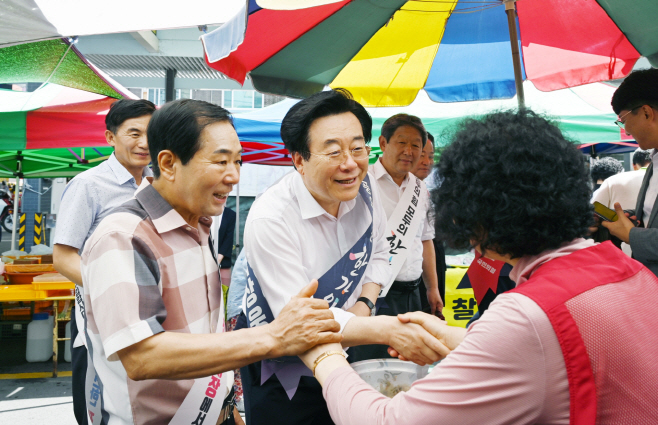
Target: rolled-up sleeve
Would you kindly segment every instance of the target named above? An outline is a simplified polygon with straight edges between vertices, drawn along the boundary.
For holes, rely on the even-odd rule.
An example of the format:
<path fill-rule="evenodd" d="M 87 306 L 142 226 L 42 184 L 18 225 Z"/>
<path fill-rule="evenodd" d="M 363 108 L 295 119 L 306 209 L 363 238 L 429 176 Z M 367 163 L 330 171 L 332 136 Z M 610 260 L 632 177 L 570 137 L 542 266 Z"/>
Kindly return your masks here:
<path fill-rule="evenodd" d="M 156 257 L 146 243 L 132 234 L 121 232 L 110 232 L 95 239 L 92 246 L 86 247 L 82 257 L 82 274 L 86 297 L 92 302 L 88 314 L 93 316 L 92 322 L 97 329 L 90 330 L 100 336 L 105 355 L 109 361 L 118 360 L 117 351 L 164 331 L 162 324 L 166 318 L 166 310 L 159 286 L 160 272 Z"/>

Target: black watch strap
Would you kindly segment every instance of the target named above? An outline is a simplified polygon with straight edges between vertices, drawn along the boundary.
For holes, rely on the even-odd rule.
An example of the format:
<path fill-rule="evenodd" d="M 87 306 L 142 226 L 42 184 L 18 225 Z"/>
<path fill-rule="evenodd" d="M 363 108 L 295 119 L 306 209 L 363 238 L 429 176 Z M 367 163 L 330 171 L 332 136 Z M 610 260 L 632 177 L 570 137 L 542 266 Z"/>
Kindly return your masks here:
<path fill-rule="evenodd" d="M 359 297 L 357 300 L 358 303 L 360 301 L 366 304 L 371 311 L 371 315 L 374 315 L 375 309 L 375 305 L 372 301 L 365 297 Z"/>

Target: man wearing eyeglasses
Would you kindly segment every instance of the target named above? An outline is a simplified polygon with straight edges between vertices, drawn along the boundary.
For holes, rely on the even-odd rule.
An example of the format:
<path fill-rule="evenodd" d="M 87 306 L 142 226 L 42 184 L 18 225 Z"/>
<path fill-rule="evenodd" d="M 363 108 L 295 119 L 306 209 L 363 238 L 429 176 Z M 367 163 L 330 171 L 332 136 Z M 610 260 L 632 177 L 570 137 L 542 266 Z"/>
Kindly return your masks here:
<path fill-rule="evenodd" d="M 326 300 L 341 329 L 344 347 L 365 344 L 383 344 L 402 350 L 401 355 L 420 364 L 425 364 L 438 360 L 439 347 L 436 340 L 421 327 L 404 325 L 395 317 L 369 317 L 380 290 L 390 282 L 389 251 L 385 237 L 386 215 L 381 203 L 377 182 L 368 176 L 369 149 L 367 145 L 371 137 L 372 120 L 366 110 L 344 90 L 331 90 L 315 94 L 293 106 L 281 124 L 281 136 L 292 157 L 296 170 L 282 178 L 259 197 L 252 206 L 245 227 L 245 245 L 248 267 L 248 282 L 241 315 L 235 328 L 258 326 L 272 321 L 291 297 L 314 278 L 320 282 L 314 297 Z M 320 386 L 297 356 L 254 363 L 241 369 L 247 425 L 332 424 Z M 342 350 L 331 354 L 343 355 Z"/>
<path fill-rule="evenodd" d="M 623 212 L 622 206 L 617 202 L 613 205 L 620 219 L 614 222 L 604 222 L 600 224 L 609 229 L 610 233 L 630 245 L 634 258 L 641 262 L 654 273 L 658 275 L 658 221 L 656 217 L 658 210 L 656 203 L 658 195 L 658 174 L 652 170 L 658 166 L 658 156 L 656 155 L 658 147 L 658 69 L 648 69 L 633 72 L 625 79 L 613 95 L 612 106 L 618 117 L 616 124 L 625 131 L 627 135 L 634 137 L 641 149 L 647 150 L 651 148 L 651 163 L 647 169 L 638 196 L 634 213 L 637 219 L 635 224 L 629 217 L 633 219 L 633 212 L 629 214 Z"/>
<path fill-rule="evenodd" d="M 387 216 L 386 237 L 388 244 L 388 259 L 391 272 L 391 285 L 382 292 L 377 307 L 377 315 L 392 316 L 412 311 L 422 311 L 420 291 L 422 282 L 427 295 L 431 313 L 441 312 L 443 308 L 438 286 L 435 251 L 433 243 L 434 228 L 428 216 L 430 209 L 430 203 L 428 191 L 423 181 L 412 173 L 419 161 L 427 141 L 427 131 L 419 118 L 406 114 L 396 114 L 385 121 L 382 127 L 379 143 L 383 155 L 369 168 L 369 177 L 378 184 L 383 206 Z M 385 345 L 370 345 L 356 348 L 350 357 L 350 361 L 390 357 Z"/>

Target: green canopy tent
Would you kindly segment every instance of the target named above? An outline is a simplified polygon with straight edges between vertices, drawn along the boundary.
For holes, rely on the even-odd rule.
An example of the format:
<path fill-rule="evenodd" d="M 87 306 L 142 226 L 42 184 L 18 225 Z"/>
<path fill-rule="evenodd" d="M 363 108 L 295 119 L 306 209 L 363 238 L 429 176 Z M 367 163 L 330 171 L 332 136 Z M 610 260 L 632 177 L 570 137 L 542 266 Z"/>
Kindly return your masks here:
<path fill-rule="evenodd" d="M 105 115 L 110 106 L 116 99 L 107 96 L 48 83 L 33 92 L 24 92 L 9 90 L 0 90 L 0 177 L 15 177 L 17 188 L 21 178 L 64 177 L 71 177 L 96 165 L 110 155 L 113 149 L 105 143 L 103 132 Z M 16 225 L 12 231 L 12 249 L 15 249 L 16 233 Z M 18 208 L 14 208 L 13 222 L 17 221 Z M 14 205 L 18 205 L 18 191 L 15 192 Z"/>

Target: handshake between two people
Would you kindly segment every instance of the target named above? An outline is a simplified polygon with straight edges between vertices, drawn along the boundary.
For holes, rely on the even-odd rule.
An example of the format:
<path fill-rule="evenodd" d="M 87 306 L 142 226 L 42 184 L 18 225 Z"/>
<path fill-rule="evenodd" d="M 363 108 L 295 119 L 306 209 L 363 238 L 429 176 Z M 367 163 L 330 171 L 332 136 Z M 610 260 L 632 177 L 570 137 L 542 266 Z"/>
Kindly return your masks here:
<path fill-rule="evenodd" d="M 465 334 L 465 329 L 448 326 L 445 322 L 434 316 L 418 311 L 397 316 L 352 317 L 344 326 L 342 333 L 340 325 L 335 319 L 326 300 L 311 298 L 316 291 L 318 283 L 315 279 L 290 300 L 270 326 L 270 334 L 275 340 L 274 346 L 280 348 L 274 357 L 298 355 L 310 369 L 317 358 L 323 353 L 357 345 L 374 344 L 388 345 L 391 356 L 423 365 L 434 363 L 449 354 L 461 341 Z"/>

